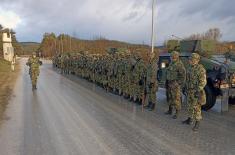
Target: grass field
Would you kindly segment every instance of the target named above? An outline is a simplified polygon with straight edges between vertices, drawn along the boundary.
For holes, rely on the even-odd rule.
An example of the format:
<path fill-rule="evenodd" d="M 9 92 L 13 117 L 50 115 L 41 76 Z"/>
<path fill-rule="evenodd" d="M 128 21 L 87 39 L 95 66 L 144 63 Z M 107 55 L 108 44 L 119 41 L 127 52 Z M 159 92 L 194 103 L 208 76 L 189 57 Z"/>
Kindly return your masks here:
<path fill-rule="evenodd" d="M 0 120 L 2 119 L 4 115 L 3 114 L 6 108 L 8 102 L 10 98 L 11 94 L 12 91 L 18 74 L 18 66 L 16 66 L 16 71 L 14 72 L 13 73 L 10 69 L 10 63 L 0 58 Z"/>

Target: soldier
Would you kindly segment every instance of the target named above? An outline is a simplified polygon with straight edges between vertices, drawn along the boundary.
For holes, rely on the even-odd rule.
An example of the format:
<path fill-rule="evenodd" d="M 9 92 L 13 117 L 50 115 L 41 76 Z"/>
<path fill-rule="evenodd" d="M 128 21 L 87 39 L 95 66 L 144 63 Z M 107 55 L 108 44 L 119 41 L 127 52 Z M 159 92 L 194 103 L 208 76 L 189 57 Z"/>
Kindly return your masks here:
<path fill-rule="evenodd" d="M 200 63 L 199 65 L 200 58 L 199 54 L 195 53 L 192 53 L 190 64 L 191 64 L 188 70 L 187 69 L 186 84 L 186 90 L 188 106 L 188 116 L 189 116 L 187 120 L 183 121 L 183 124 L 188 124 L 188 125 L 192 124 L 193 120 L 195 120 L 196 121 L 194 127 L 193 126 L 193 131 L 197 131 L 199 129 L 199 125 L 201 118 L 202 120 L 201 110 L 201 106 L 205 104 L 206 102 L 206 97 L 205 93 L 204 88 L 205 87 L 207 82 L 206 75 L 206 71 L 202 65 Z"/>
<path fill-rule="evenodd" d="M 167 77 L 166 75 L 167 83 L 167 92 L 169 107 L 169 109 L 165 114 L 171 115 L 174 107 L 176 111 L 173 117 L 173 119 L 176 119 L 178 117 L 180 109 L 181 109 L 181 89 L 185 81 L 186 76 L 186 72 L 185 68 L 183 64 L 179 58 L 179 53 L 173 50 L 171 58 L 173 60 L 167 69 Z"/>
<path fill-rule="evenodd" d="M 30 75 L 32 83 L 32 90 L 38 89 L 37 88 L 36 86 L 37 82 L 37 77 L 38 77 L 40 72 L 39 67 L 41 64 L 42 66 L 42 63 L 36 55 L 36 51 L 35 53 L 34 51 L 32 57 L 29 58 L 27 63 L 25 64 L 31 68 L 29 68 L 30 72 Z"/>
<path fill-rule="evenodd" d="M 151 111 L 155 109 L 156 101 L 156 93 L 158 89 L 157 78 L 157 67 L 156 62 L 157 64 L 157 58 L 155 54 L 156 53 L 152 53 L 148 64 L 147 67 L 147 69 L 146 74 L 147 72 L 146 79 L 146 85 L 147 89 L 146 87 L 147 93 L 148 102 L 147 109 L 148 107 L 150 111 Z"/>
<path fill-rule="evenodd" d="M 121 95 L 123 92 L 123 86 L 125 81 L 123 80 L 125 80 L 124 77 L 124 71 L 125 67 L 124 60 L 124 53 L 120 52 L 119 55 L 119 57 L 117 67 L 117 74 L 118 86 L 117 84 L 118 88 L 118 93 L 121 97 Z"/>
<path fill-rule="evenodd" d="M 141 59 L 141 55 L 140 51 L 138 51 L 134 54 L 136 54 L 136 62 L 133 67 L 132 71 L 133 85 L 131 89 L 132 89 L 132 93 L 133 101 L 136 102 L 141 103 L 141 101 L 143 101 L 144 92 L 145 88 L 145 83 L 146 67 L 142 58 Z"/>
<path fill-rule="evenodd" d="M 123 80 L 124 78 L 125 82 L 123 82 L 123 94 L 124 92 L 123 97 L 126 99 L 128 99 L 130 96 L 131 79 L 131 66 L 132 68 L 131 59 L 131 54 L 129 50 L 125 52 L 127 53 L 126 54 L 124 62 L 124 75 Z"/>

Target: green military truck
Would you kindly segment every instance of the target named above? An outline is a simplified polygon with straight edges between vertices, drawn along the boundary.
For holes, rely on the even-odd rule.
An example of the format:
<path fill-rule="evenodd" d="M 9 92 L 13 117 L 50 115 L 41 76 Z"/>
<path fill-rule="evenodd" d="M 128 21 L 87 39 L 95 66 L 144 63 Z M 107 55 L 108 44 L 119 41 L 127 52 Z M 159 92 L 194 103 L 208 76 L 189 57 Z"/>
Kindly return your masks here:
<path fill-rule="evenodd" d="M 196 52 L 201 55 L 201 59 L 200 63 L 204 66 L 207 72 L 207 84 L 205 88 L 206 96 L 207 96 L 207 100 L 206 104 L 202 108 L 207 111 L 212 108 L 215 104 L 218 98 L 223 98 L 223 102 L 231 102 L 229 103 L 234 104 L 235 94 L 235 62 L 226 62 L 225 59 L 219 59 L 212 54 L 215 52 L 215 48 L 216 42 L 209 40 L 194 40 L 186 41 L 170 40 L 167 44 L 168 51 L 165 53 L 160 53 L 159 58 L 159 62 L 158 80 L 160 85 L 164 86 L 166 81 L 166 69 L 171 61 L 170 56 L 170 52 L 175 50 L 180 52 L 180 57 L 185 65 L 186 69 L 189 65 L 188 60 L 192 52 Z M 228 103 L 221 103 L 226 104 Z"/>

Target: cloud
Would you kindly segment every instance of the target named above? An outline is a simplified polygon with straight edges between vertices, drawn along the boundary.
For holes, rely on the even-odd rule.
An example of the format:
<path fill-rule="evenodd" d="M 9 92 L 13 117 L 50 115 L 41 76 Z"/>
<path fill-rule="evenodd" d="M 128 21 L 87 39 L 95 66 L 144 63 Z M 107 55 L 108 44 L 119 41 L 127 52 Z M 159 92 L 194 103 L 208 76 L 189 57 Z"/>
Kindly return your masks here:
<path fill-rule="evenodd" d="M 97 35 L 101 35 L 110 39 L 119 40 L 135 43 L 150 43 L 151 37 L 151 10 L 152 0 L 117 0 L 113 1 L 107 0 L 52 0 L 40 0 L 36 1 L 32 0 L 1 0 L 1 4 L 0 9 L 9 10 L 2 15 L 6 20 L 14 19 L 9 16 L 16 15 L 14 18 L 19 20 L 10 20 L 19 22 L 14 25 L 18 39 L 22 41 L 39 41 L 42 39 L 43 33 L 48 32 L 74 34 L 78 37 L 86 39 L 90 39 Z M 212 27 L 217 27 L 221 29 L 223 33 L 223 40 L 235 40 L 235 31 L 233 30 L 235 26 L 235 9 L 232 8 L 235 4 L 235 1 L 231 0 L 204 0 L 157 0 L 156 33 L 157 43 L 161 44 L 173 34 L 177 35 L 181 37 L 185 37 L 193 33 L 203 32 Z M 8 21 L 5 23 L 12 23 Z"/>
<path fill-rule="evenodd" d="M 13 12 L 4 10 L 0 10 L 0 23 L 1 23 L 3 27 L 12 28 L 10 29 L 15 29 L 21 22 L 21 20 L 19 16 Z"/>

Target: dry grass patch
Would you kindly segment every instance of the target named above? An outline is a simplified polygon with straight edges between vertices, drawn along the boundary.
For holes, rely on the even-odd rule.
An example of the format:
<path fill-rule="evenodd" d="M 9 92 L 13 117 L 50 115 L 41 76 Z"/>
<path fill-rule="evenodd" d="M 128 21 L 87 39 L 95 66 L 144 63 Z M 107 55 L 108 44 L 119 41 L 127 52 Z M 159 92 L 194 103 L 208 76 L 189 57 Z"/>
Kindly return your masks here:
<path fill-rule="evenodd" d="M 10 69 L 10 63 L 0 58 L 0 119 L 2 119 L 4 111 L 5 111 L 6 107 L 11 96 L 12 90 L 13 90 L 16 79 L 19 72 L 19 67 L 20 66 L 16 65 L 16 71 L 14 72 L 13 73 Z"/>

